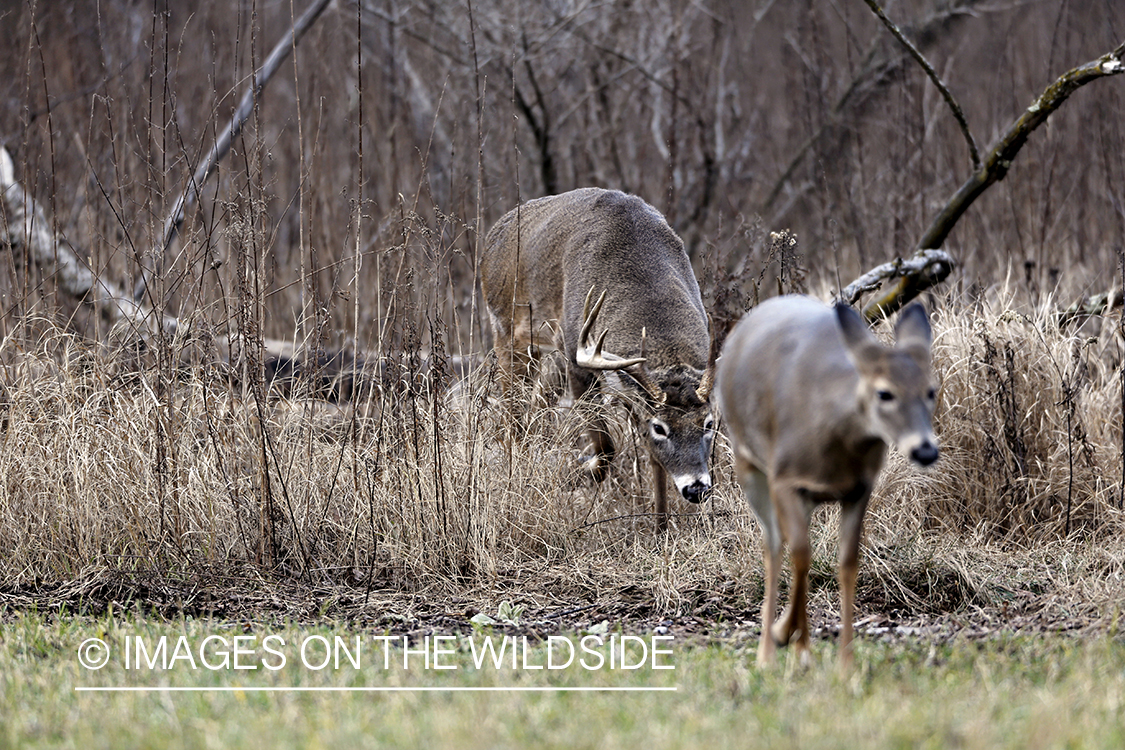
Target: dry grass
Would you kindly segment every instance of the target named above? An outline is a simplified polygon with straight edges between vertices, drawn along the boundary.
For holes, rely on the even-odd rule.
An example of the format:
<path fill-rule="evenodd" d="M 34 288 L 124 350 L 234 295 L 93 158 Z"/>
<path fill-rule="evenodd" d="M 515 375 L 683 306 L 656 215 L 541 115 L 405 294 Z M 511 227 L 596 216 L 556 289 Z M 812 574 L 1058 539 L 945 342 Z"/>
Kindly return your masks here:
<path fill-rule="evenodd" d="M 922 527 L 956 532 L 962 537 L 1007 540 L 1023 545 L 1077 534 L 1101 541 L 1119 535 L 1122 522 L 1121 334 L 1115 315 L 1091 332 L 1059 324 L 1052 304 L 1028 313 L 1007 293 L 995 301 L 970 305 L 947 304 L 937 313 L 934 364 L 940 384 L 937 420 L 943 444 L 943 462 L 937 470 L 916 475 L 895 461 L 883 480 L 887 492 L 902 496 L 910 513 L 921 519 Z"/>
<path fill-rule="evenodd" d="M 313 400 L 272 400 L 260 407 L 211 367 L 185 368 L 169 383 L 158 369 L 132 370 L 61 332 L 38 351 L 20 352 L 6 375 L 4 441 L 0 456 L 0 549 L 5 549 L 3 586 L 26 597 L 36 584 L 111 579 L 178 590 L 223 582 L 223 575 L 247 570 L 340 592 L 378 591 L 383 600 L 425 592 L 492 609 L 500 598 L 518 598 L 544 611 L 584 602 L 643 602 L 635 617 L 754 618 L 762 590 L 758 532 L 734 482 L 726 442 L 716 443 L 714 497 L 703 509 L 685 508 L 666 539 L 654 535 L 646 459 L 623 406 L 610 407 L 612 430 L 621 449 L 608 480 L 597 486 L 578 469 L 585 406 L 528 406 L 529 393 L 501 402 L 487 361 L 461 383 L 435 372 L 385 372 L 365 404 L 339 406 Z M 948 302 L 935 318 L 935 365 L 942 383 L 937 429 L 946 455 L 932 471 L 917 472 L 893 454 L 872 503 L 861 583 L 861 612 L 907 620 L 958 617 L 1021 627 L 1109 625 L 1125 587 L 1125 555 L 1121 551 L 1119 377 L 1099 359 L 1073 356 L 1096 346 L 1081 336 L 1001 308 L 960 309 Z M 824 623 L 835 623 L 835 511 L 828 508 L 816 524 L 812 609 Z M 1012 419 L 1023 442 L 1007 438 L 1005 419 Z M 1071 497 L 1070 537 L 1063 499 Z"/>
<path fill-rule="evenodd" d="M 515 437 L 508 407 L 498 402 L 487 366 L 447 394 L 438 373 L 410 374 L 382 382 L 369 403 L 343 407 L 310 400 L 258 404 L 205 367 L 186 370 L 157 397 L 155 383 L 166 377 L 156 369 L 112 376 L 113 365 L 88 352 L 72 352 L 79 343 L 70 338 L 60 359 L 41 351 L 19 354 L 20 366 L 7 381 L 2 529 L 8 583 L 65 578 L 85 570 L 170 571 L 249 560 L 296 575 L 417 582 L 436 577 L 465 582 L 487 581 L 525 566 L 559 561 L 576 552 L 607 555 L 651 534 L 643 462 L 631 424 L 622 411 L 612 425 L 622 449 L 617 471 L 604 485 L 594 485 L 579 471 L 577 454 L 583 409 L 555 408 L 532 412 Z M 686 528 L 706 524 L 710 511 L 683 519 Z"/>

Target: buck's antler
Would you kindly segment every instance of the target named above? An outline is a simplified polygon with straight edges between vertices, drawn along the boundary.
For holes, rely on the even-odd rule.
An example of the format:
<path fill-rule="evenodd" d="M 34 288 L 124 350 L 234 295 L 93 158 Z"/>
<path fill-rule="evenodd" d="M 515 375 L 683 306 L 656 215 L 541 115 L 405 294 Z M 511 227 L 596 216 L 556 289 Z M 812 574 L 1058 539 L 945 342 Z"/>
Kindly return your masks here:
<path fill-rule="evenodd" d="M 609 329 L 604 330 L 592 346 L 590 340 L 590 335 L 606 298 L 605 289 L 591 308 L 591 301 L 595 287 L 591 287 L 586 297 L 583 310 L 583 323 L 575 356 L 577 365 L 588 369 L 608 371 L 625 370 L 629 368 L 635 368 L 628 373 L 656 403 L 666 402 L 667 395 L 653 383 L 643 368 L 646 357 L 626 358 L 603 351 L 604 341 Z"/>
<path fill-rule="evenodd" d="M 713 322 L 708 315 L 708 327 L 711 334 L 711 340 L 708 363 L 706 368 L 701 377 L 699 385 L 696 389 L 696 394 L 701 402 L 707 402 L 713 389 L 716 364 L 720 353 L 720 344 L 718 338 L 715 334 Z"/>
<path fill-rule="evenodd" d="M 621 370 L 643 363 L 646 359 L 642 357 L 628 359 L 612 354 L 603 352 L 604 341 L 609 329 L 603 331 L 593 346 L 590 345 L 589 337 L 606 298 L 606 291 L 602 292 L 592 309 L 590 303 L 595 287 L 591 287 L 585 301 L 583 311 L 583 323 L 580 334 L 576 359 L 578 365 L 587 369 L 602 370 Z"/>

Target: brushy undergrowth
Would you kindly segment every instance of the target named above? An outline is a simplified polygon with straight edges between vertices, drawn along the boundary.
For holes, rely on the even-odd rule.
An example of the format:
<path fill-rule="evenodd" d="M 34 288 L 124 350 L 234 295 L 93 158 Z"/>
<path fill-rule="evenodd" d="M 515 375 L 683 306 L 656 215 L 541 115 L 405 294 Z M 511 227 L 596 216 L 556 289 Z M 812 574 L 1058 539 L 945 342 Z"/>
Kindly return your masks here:
<path fill-rule="evenodd" d="M 171 383 L 159 368 L 134 370 L 61 334 L 38 351 L 2 353 L 18 364 L 5 370 L 4 432 L 0 450 L 0 542 L 4 585 L 14 588 L 112 573 L 136 580 L 193 579 L 248 566 L 263 572 L 320 584 L 412 591 L 435 585 L 448 592 L 504 590 L 517 581 L 529 597 L 548 594 L 535 580 L 569 581 L 571 598 L 624 590 L 651 601 L 655 612 L 684 615 L 717 598 L 728 611 L 753 612 L 762 591 L 758 531 L 735 483 L 726 441 L 717 440 L 714 458 L 717 487 L 709 502 L 698 509 L 674 499 L 675 529 L 664 539 L 654 533 L 647 461 L 624 406 L 608 406 L 619 451 L 608 480 L 596 485 L 579 469 L 585 404 L 534 406 L 530 393 L 501 398 L 488 360 L 461 381 L 444 372 L 386 368 L 360 404 L 336 405 L 313 399 L 256 399 L 213 366 L 177 369 Z M 861 610 L 932 615 L 988 609 L 1037 617 L 1046 626 L 1071 610 L 1087 621 L 1109 622 L 1125 588 L 1120 501 L 1120 387 L 1117 328 L 1107 324 L 1096 337 L 1061 328 L 1044 313 L 1026 315 L 1005 302 L 968 308 L 947 301 L 935 315 L 934 366 L 941 385 L 936 425 L 945 455 L 933 470 L 917 471 L 893 454 L 872 502 L 861 579 Z M 835 511 L 827 508 L 816 520 L 812 605 L 835 622 Z"/>
<path fill-rule="evenodd" d="M 11 153 L 18 181 L 78 265 L 179 322 L 173 341 L 112 325 L 104 307 L 60 283 L 58 252 L 34 256 L 15 212 L 0 217 L 5 253 L 0 289 L 0 601 L 52 603 L 52 587 L 68 587 L 67 603 L 139 596 L 187 609 L 212 582 L 233 581 L 216 599 L 280 585 L 408 598 L 459 597 L 482 607 L 513 596 L 562 610 L 610 600 L 645 601 L 654 615 L 752 619 L 761 601 L 760 535 L 733 481 L 728 446 L 715 441 L 715 494 L 701 509 L 674 502 L 674 532 L 655 536 L 645 455 L 622 406 L 610 408 L 618 453 L 608 479 L 598 486 L 579 471 L 584 410 L 498 394 L 477 271 L 490 224 L 525 199 L 588 185 L 628 189 L 657 206 L 686 241 L 716 331 L 726 331 L 749 304 L 781 291 L 834 290 L 872 266 L 908 252 L 971 172 L 964 141 L 923 72 L 861 4 L 721 3 L 602 5 L 509 2 L 426 4 L 334 3 L 256 103 L 231 151 L 202 186 L 172 245 L 164 246 L 167 216 L 275 41 L 283 38 L 293 9 L 183 0 L 153 8 L 123 0 L 19 4 L 0 13 L 0 144 Z M 1058 322 L 1057 309 L 1123 282 L 1121 78 L 1084 86 L 1029 141 L 1004 178 L 967 212 L 948 243 L 958 268 L 932 300 L 942 461 L 920 473 L 892 455 L 871 507 L 860 584 L 861 617 L 948 616 L 1110 624 L 1123 597 L 1123 351 L 1120 309 L 1082 326 Z M 1001 4 L 908 2 L 890 11 L 955 90 L 981 146 L 1011 123 L 1058 74 L 1117 46 L 1121 4 Z M 218 348 L 276 338 L 303 352 L 366 351 L 366 381 L 339 405 L 319 400 L 317 366 L 276 390 L 250 345 L 237 358 Z M 818 624 L 835 620 L 835 528 L 832 509 L 817 514 L 811 601 Z M 1011 268 L 1017 280 L 998 291 L 993 285 Z M 86 597 L 107 580 L 118 594 Z"/>

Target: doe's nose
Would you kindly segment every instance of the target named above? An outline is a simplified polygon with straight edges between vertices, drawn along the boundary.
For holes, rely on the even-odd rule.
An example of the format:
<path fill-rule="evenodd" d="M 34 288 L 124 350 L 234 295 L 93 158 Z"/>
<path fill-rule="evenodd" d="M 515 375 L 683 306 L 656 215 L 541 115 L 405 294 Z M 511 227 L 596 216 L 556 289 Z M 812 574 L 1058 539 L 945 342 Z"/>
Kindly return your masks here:
<path fill-rule="evenodd" d="M 928 466 L 934 463 L 939 457 L 939 451 L 938 447 L 928 440 L 912 449 L 910 453 L 910 459 L 914 462 L 922 466 Z"/>
<path fill-rule="evenodd" d="M 706 496 L 710 489 L 710 484 L 697 479 L 692 483 L 683 487 L 681 491 L 683 498 L 696 505 L 706 499 Z"/>

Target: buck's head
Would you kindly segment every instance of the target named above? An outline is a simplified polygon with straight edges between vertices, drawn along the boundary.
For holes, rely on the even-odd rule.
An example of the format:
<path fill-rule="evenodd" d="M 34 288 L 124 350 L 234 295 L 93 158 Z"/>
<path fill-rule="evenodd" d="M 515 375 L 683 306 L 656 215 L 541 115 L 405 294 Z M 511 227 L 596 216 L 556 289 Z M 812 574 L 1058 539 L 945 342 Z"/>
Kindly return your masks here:
<path fill-rule="evenodd" d="M 653 373 L 640 369 L 636 372 L 649 384 L 640 383 L 645 390 L 645 408 L 639 411 L 647 429 L 648 447 L 652 458 L 660 463 L 670 476 L 682 497 L 692 503 L 698 503 L 705 499 L 712 485 L 708 463 L 715 431 L 715 417 L 710 401 L 710 368 L 703 373 L 685 366 L 677 366 Z"/>
<path fill-rule="evenodd" d="M 585 301 L 582 327 L 574 360 L 581 367 L 606 372 L 608 380 L 620 389 L 632 392 L 642 406 L 634 411 L 646 430 L 650 455 L 671 477 L 679 493 L 689 502 L 698 503 L 705 499 L 712 485 L 708 462 L 715 430 L 715 417 L 710 402 L 717 348 L 712 343 L 710 363 L 703 371 L 684 365 L 673 365 L 651 371 L 646 366 L 644 334 L 641 330 L 641 357 L 625 358 L 602 351 L 606 332 L 595 341 L 591 340 L 592 331 L 606 296 L 605 292 L 591 305 L 594 288 L 590 289 Z"/>
<path fill-rule="evenodd" d="M 937 460 L 939 452 L 932 426 L 932 416 L 935 404 L 935 391 L 931 376 L 930 354 L 931 330 L 924 308 L 917 302 L 904 310 L 895 328 L 896 341 L 893 347 L 884 347 L 872 334 L 861 316 L 848 305 L 839 302 L 836 307 L 837 319 L 848 354 L 859 375 L 858 394 L 860 407 L 867 419 L 869 431 L 897 449 L 903 455 L 920 466 L 928 466 Z"/>

